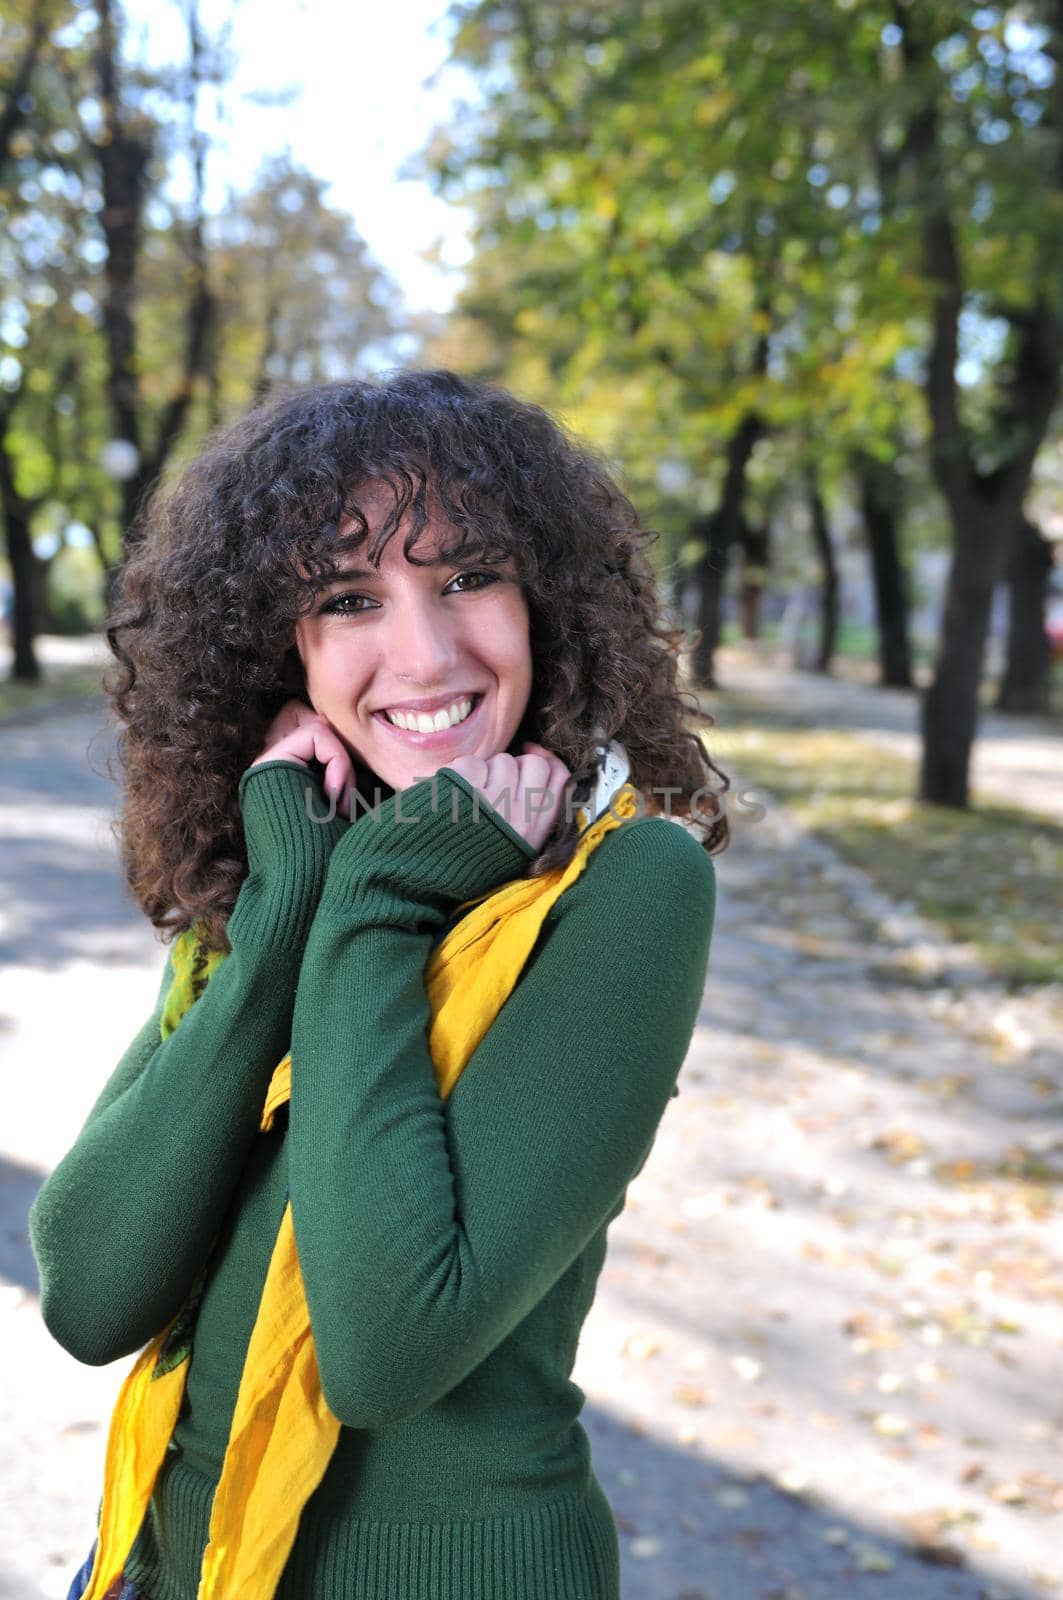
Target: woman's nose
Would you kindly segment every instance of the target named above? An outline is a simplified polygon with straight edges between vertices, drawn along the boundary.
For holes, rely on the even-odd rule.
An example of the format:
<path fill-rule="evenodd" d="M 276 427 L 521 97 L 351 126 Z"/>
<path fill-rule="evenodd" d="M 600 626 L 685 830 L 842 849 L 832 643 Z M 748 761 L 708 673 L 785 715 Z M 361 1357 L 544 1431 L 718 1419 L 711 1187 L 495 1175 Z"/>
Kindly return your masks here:
<path fill-rule="evenodd" d="M 459 655 L 451 624 L 434 605 L 418 603 L 395 608 L 388 634 L 389 668 L 399 675 L 410 678 L 430 689 L 446 688 Z"/>

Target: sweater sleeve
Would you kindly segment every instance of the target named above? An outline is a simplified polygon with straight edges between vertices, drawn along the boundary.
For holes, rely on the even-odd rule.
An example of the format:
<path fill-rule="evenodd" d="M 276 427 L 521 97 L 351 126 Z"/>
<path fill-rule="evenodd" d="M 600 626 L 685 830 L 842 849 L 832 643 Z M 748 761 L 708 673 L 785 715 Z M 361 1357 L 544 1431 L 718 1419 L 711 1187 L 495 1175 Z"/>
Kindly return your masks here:
<path fill-rule="evenodd" d="M 289 1128 L 289 1180 L 293 1219 L 325 1399 L 347 1426 L 372 1429 L 417 1413 L 451 1390 L 514 1329 L 618 1210 L 628 1183 L 646 1159 L 690 1041 L 703 991 L 715 905 L 715 870 L 706 852 L 680 826 L 662 819 L 635 819 L 607 838 L 554 907 L 520 979 L 444 1102 L 440 1096 L 428 1050 L 429 1003 L 422 976 L 434 935 L 455 903 L 474 894 L 469 878 L 517 876 L 522 863 L 506 853 L 506 824 L 486 807 L 478 824 L 464 809 L 448 832 L 426 816 L 422 784 L 402 792 L 402 806 L 420 817 L 404 838 L 394 824 L 358 838 L 353 828 L 334 855 L 301 970 L 293 1029 L 293 1078 Z M 461 781 L 444 769 L 438 776 L 455 789 Z"/>
<path fill-rule="evenodd" d="M 155 1011 L 136 1036 L 96 1101 L 76 1141 L 40 1189 L 30 1211 L 30 1236 L 40 1275 L 42 1317 L 51 1334 L 76 1360 L 100 1366 L 139 1349 L 176 1315 L 211 1247 L 256 1134 L 269 1077 L 288 1049 L 298 965 L 334 843 L 348 824 L 311 821 L 304 793 L 311 773 L 293 763 L 275 762 L 251 768 L 241 781 L 240 797 L 250 868 L 227 926 L 232 948 L 177 1028 L 163 1042 L 159 1025 L 173 967 L 169 954 Z"/>

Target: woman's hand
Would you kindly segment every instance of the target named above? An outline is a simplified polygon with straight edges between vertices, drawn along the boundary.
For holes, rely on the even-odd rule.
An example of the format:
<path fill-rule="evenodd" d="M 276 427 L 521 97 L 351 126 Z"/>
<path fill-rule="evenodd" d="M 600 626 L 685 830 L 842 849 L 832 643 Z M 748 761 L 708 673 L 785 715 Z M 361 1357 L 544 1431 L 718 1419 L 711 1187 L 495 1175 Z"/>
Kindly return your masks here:
<path fill-rule="evenodd" d="M 335 802 L 337 814 L 349 819 L 352 786 L 354 781 L 353 764 L 348 751 L 331 723 L 303 701 L 290 698 L 277 714 L 267 730 L 264 749 L 250 765 L 254 766 L 270 760 L 283 759 L 307 763 L 313 759 L 325 767 L 323 786 L 327 797 Z"/>
<path fill-rule="evenodd" d="M 525 740 L 521 748 L 528 753 L 516 757 L 504 752 L 486 760 L 475 757 L 460 757 L 445 765 L 468 781 L 534 849 L 540 850 L 555 825 L 571 773 L 560 758 L 539 744 Z"/>
<path fill-rule="evenodd" d="M 540 850 L 556 823 L 571 773 L 562 760 L 541 745 L 526 740 L 521 747 L 525 753 L 517 758 L 504 752 L 486 759 L 463 756 L 445 764 L 467 780 L 533 848 Z M 335 797 L 337 814 L 349 819 L 354 775 L 352 760 L 338 733 L 328 719 L 298 699 L 291 699 L 282 707 L 267 729 L 264 749 L 250 765 L 276 759 L 319 762 L 325 767 L 324 790 L 330 800 Z"/>

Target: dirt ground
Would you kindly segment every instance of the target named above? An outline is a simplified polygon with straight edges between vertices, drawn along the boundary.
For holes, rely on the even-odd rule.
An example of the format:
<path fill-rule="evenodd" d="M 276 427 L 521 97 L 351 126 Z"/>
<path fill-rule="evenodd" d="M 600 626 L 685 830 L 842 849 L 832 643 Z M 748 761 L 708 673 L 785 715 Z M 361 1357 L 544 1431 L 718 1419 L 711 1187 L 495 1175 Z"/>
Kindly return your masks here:
<path fill-rule="evenodd" d="M 1057 1043 L 974 973 L 964 989 L 917 983 L 891 956 L 935 935 L 909 916 L 896 918 L 863 878 L 776 809 L 741 827 L 717 865 L 719 901 L 709 978 L 697 1033 L 649 1162 L 629 1189 L 573 1373 L 588 1397 L 583 1419 L 621 1535 L 624 1600 L 1036 1600 L 1063 1596 L 1063 1237 L 1058 1183 L 1063 1169 L 1063 1063 Z M 129 1363 L 82 1368 L 52 1342 L 40 1321 L 25 1216 L 40 1180 L 68 1146 L 99 1087 L 152 1004 L 164 953 L 122 889 L 107 823 L 113 795 L 103 767 L 108 745 L 90 708 L 0 728 L 0 1061 L 10 1088 L 0 1151 L 0 1313 L 9 1383 L 0 1402 L 7 1445 L 0 1471 L 5 1540 L 0 1560 L 0 1598 L 60 1600 L 91 1544 L 110 1408 Z"/>

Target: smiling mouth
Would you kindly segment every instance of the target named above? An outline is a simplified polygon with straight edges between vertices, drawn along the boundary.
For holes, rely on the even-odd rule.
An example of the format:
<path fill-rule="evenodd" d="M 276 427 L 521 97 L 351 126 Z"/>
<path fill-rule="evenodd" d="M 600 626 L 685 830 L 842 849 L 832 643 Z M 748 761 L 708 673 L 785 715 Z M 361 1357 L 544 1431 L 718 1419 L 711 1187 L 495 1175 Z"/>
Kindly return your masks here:
<path fill-rule="evenodd" d="M 485 697 L 481 692 L 467 698 L 471 701 L 470 709 L 464 718 L 457 722 L 448 724 L 440 728 L 423 729 L 417 728 L 405 728 L 391 721 L 384 710 L 373 712 L 373 719 L 381 724 L 389 733 L 418 746 L 446 743 L 449 736 L 465 729 L 476 717 Z"/>

